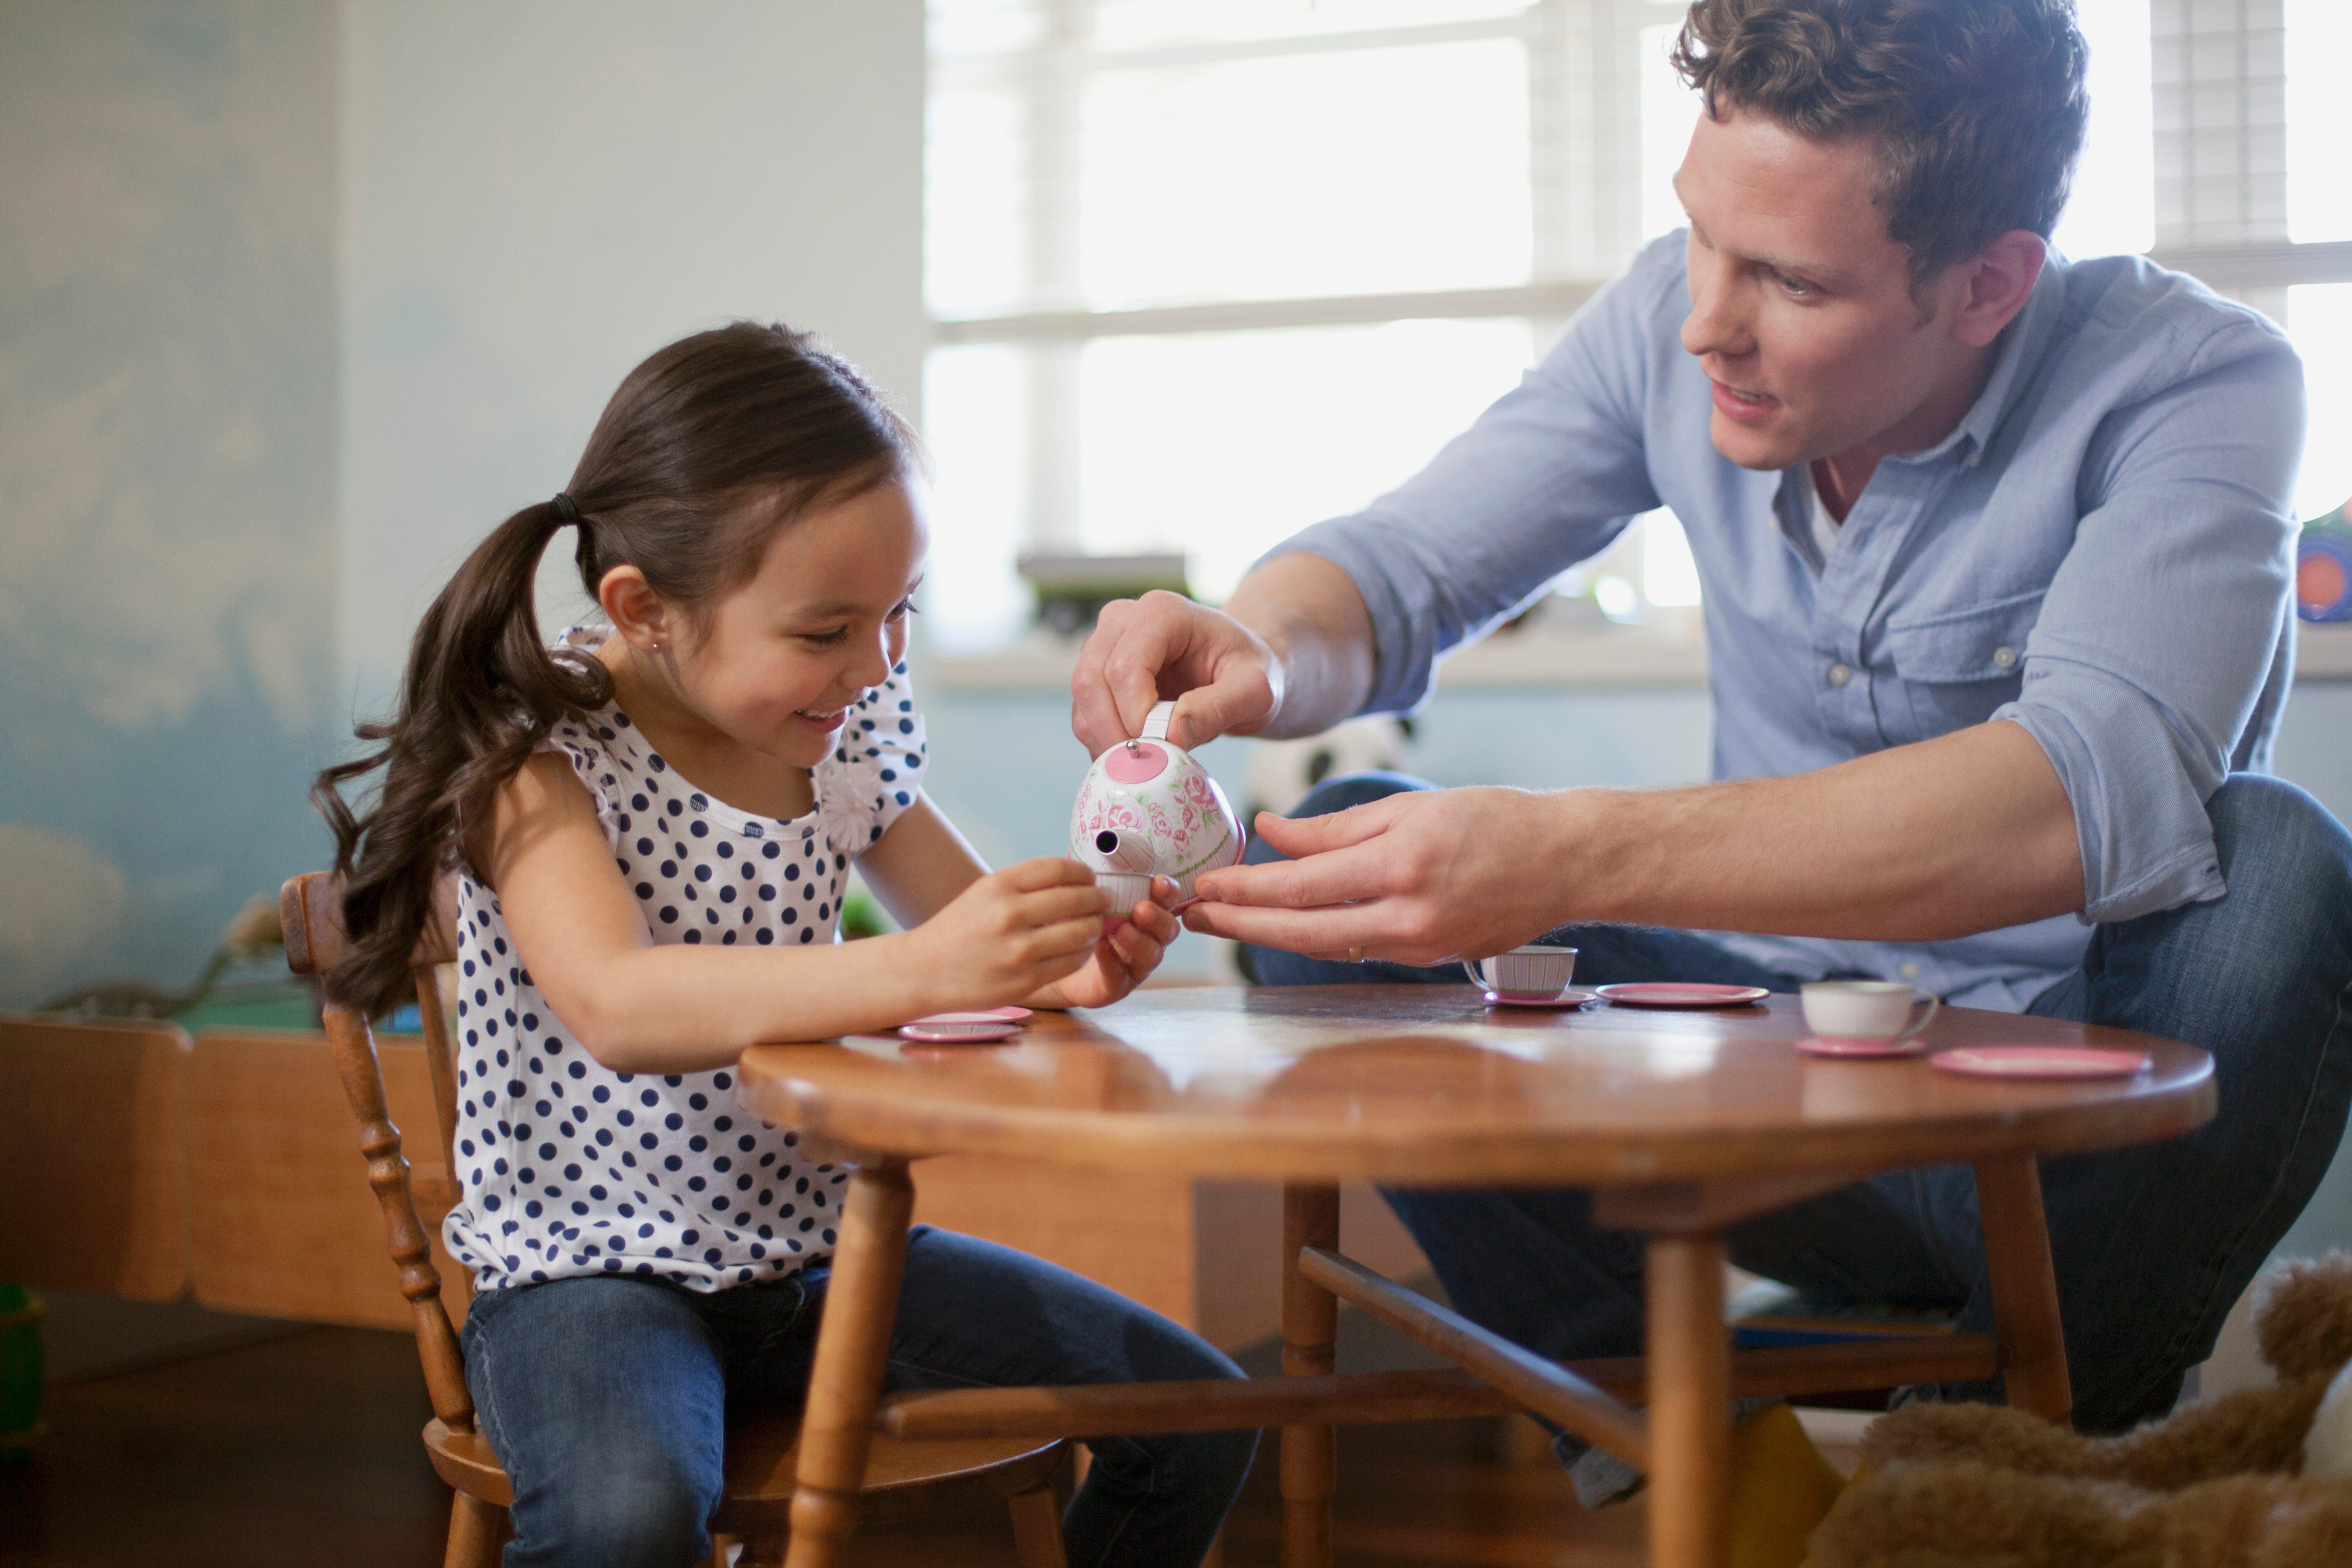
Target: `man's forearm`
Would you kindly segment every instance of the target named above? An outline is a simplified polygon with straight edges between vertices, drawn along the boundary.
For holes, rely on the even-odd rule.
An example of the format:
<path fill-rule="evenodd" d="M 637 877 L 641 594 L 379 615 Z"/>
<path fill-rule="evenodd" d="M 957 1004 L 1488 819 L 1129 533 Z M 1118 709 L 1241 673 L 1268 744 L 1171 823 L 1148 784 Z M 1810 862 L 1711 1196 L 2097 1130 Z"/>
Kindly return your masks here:
<path fill-rule="evenodd" d="M 1274 716 L 1259 732 L 1272 738 L 1311 735 L 1357 713 L 1370 695 L 1375 668 L 1375 641 L 1369 610 L 1352 579 L 1339 566 L 1320 556 L 1301 552 L 1276 557 L 1246 576 L 1223 609 L 1265 641 L 1280 664 Z"/>
<path fill-rule="evenodd" d="M 2021 726 L 1997 721 L 1805 774 L 1649 793 L 1579 791 L 1559 797 L 1572 885 L 1562 890 L 1570 919 L 1597 919 L 1684 928 L 1897 942 L 1947 940 L 2077 910 L 2084 905 L 2082 864 L 2074 816 L 2064 789 L 2036 742 Z"/>

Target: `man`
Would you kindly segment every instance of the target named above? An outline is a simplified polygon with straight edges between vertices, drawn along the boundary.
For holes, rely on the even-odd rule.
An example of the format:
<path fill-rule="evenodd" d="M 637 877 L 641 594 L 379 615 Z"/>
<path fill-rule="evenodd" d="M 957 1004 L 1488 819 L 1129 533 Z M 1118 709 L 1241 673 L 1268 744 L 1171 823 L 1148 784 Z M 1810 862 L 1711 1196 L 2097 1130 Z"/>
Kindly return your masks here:
<path fill-rule="evenodd" d="M 1549 937 L 1580 947 L 1580 981 L 1680 979 L 1793 986 L 1829 973 L 1908 980 L 1959 1004 L 2126 1026 L 2200 1044 L 2219 1058 L 2221 1112 L 2198 1134 L 2149 1149 L 2050 1163 L 2043 1174 L 2080 1426 L 2107 1432 L 2164 1412 L 2336 1151 L 2352 1088 L 2352 839 L 2304 793 L 2263 775 L 2292 668 L 2290 492 L 2304 422 L 2297 361 L 2267 321 L 2135 258 L 2070 264 L 2048 251 L 2084 127 L 2084 47 L 2066 0 L 1702 0 L 1688 12 L 1675 58 L 1706 103 L 1675 183 L 1690 228 L 1645 248 L 1524 380 L 1414 479 L 1360 514 L 1307 529 L 1260 563 L 1220 613 L 1164 595 L 1108 608 L 1075 678 L 1074 729 L 1094 752 L 1135 732 L 1155 697 L 1181 695 L 1172 739 L 1312 733 L 1351 713 L 1403 710 L 1424 697 L 1436 655 L 1486 630 L 1645 510 L 1671 505 L 1688 531 L 1706 595 L 1717 783 L 1672 792 L 1413 790 L 1391 780 L 1326 785 L 1296 819 L 1257 825 L 1276 858 L 1204 878 L 1192 926 L 1251 943 L 1265 980 L 1450 978 L 1418 967 Z M 1560 1359 L 1639 1350 L 1640 1254 L 1570 1193 L 1393 1193 L 1456 1305 L 1498 1331 Z M 1735 1228 L 1735 1260 L 1816 1293 L 1958 1306 L 1964 1328 L 1989 1329 L 1990 1305 L 1969 1172 L 1939 1169 L 1880 1179 Z M 1589 1499 L 1623 1484 L 1589 1454 L 1578 1472 Z"/>

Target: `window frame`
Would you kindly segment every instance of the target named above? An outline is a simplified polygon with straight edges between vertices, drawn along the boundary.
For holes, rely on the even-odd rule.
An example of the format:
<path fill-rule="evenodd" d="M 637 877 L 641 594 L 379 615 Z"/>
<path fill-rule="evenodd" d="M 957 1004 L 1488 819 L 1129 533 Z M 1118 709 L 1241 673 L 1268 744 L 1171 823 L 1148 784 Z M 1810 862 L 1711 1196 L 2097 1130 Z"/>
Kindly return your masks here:
<path fill-rule="evenodd" d="M 1524 319 L 1535 342 L 1548 342 L 1621 268 L 1641 241 L 1640 32 L 1678 16 L 1682 0 L 1533 0 L 1522 10 L 1486 18 L 1100 50 L 1087 47 L 1096 0 L 1036 0 L 1041 36 L 1032 47 L 987 55 L 932 55 L 934 81 L 1013 71 L 1024 75 L 1031 136 L 1025 218 L 1029 296 L 1042 303 L 995 312 L 929 312 L 932 346 L 1012 345 L 1030 348 L 1029 490 L 1021 548 L 1068 548 L 1078 539 L 1078 452 L 1066 421 L 1076 406 L 1079 351 L 1089 342 L 1108 337 L 1266 331 L 1424 320 Z M 1099 72 L 1507 37 L 1524 40 L 1528 52 L 1530 200 L 1535 229 L 1529 279 L 1523 284 L 1366 294 L 1330 294 L 1095 309 L 1077 303 L 1076 123 L 1085 82 Z M 2352 281 L 2352 240 L 2295 243 L 2288 234 L 2286 180 L 2286 0 L 2234 0 L 2234 27 L 2201 26 L 2215 11 L 2200 0 L 2149 0 L 2158 228 L 2148 258 L 2285 321 L 2289 287 Z M 1642 589 L 1638 528 L 1587 568 L 1627 575 Z M 1679 678 L 1696 678 L 1701 667 L 1675 665 Z M 975 674 L 1004 661 L 971 660 Z"/>

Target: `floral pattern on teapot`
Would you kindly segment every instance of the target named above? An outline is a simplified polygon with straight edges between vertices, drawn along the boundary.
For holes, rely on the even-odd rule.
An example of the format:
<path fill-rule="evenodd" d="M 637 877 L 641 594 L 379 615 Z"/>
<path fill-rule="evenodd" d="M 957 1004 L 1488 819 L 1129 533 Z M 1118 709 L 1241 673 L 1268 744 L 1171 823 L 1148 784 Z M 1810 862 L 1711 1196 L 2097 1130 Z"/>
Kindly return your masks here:
<path fill-rule="evenodd" d="M 1243 826 L 1214 779 L 1190 754 L 1164 739 L 1173 703 L 1157 705 L 1139 739 L 1109 749 L 1092 766 L 1078 795 L 1072 816 L 1071 854 L 1097 871 L 1142 871 L 1176 880 L 1182 899 L 1194 897 L 1194 880 L 1200 874 L 1238 862 L 1246 841 Z M 1109 849 L 1102 846 L 1106 834 L 1118 836 Z"/>

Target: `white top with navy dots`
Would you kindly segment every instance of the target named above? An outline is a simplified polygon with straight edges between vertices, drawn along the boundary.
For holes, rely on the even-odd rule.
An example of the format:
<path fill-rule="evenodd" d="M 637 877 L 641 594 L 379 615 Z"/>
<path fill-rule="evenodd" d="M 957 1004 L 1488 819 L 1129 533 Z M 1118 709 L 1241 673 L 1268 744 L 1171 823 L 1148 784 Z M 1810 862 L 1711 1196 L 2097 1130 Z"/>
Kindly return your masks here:
<path fill-rule="evenodd" d="M 702 1292 L 778 1276 L 830 1255 L 845 1168 L 801 1160 L 795 1135 L 765 1123 L 737 1102 L 731 1071 L 646 1076 L 604 1069 L 570 1035 L 519 963 L 496 895 L 467 875 L 460 879 L 457 1173 L 464 1196 L 445 1221 L 445 1241 L 483 1290 L 600 1273 L 658 1277 Z M 557 723 L 543 748 L 565 755 L 593 796 L 610 847 L 656 942 L 722 944 L 834 942 L 847 867 L 912 801 L 927 752 L 902 664 L 852 710 L 835 754 L 813 770 L 816 810 L 792 821 L 757 817 L 708 796 L 673 772 L 616 707 Z M 592 648 L 604 632 L 573 628 L 563 642 Z"/>

